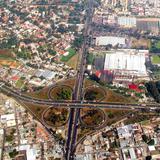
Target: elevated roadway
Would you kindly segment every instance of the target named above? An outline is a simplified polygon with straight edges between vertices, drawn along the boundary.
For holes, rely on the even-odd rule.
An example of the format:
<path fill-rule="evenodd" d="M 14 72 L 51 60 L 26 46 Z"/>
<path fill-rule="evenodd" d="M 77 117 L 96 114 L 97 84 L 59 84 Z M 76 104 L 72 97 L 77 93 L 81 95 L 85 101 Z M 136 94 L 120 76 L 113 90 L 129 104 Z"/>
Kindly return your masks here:
<path fill-rule="evenodd" d="M 41 105 L 52 106 L 56 108 L 92 108 L 96 109 L 97 108 L 115 109 L 138 110 L 143 111 L 149 110 L 151 111 L 160 110 L 160 104 L 156 103 L 129 103 L 111 102 L 105 102 L 87 101 L 83 101 L 83 104 L 81 100 L 63 101 L 55 101 L 47 99 L 40 99 L 32 97 L 28 95 L 22 93 L 18 91 L 13 89 L 5 84 L 4 82 L 0 82 L 0 90 L 9 96 L 13 97 L 14 99 L 19 100 L 25 103 L 31 103 L 37 105 Z"/>

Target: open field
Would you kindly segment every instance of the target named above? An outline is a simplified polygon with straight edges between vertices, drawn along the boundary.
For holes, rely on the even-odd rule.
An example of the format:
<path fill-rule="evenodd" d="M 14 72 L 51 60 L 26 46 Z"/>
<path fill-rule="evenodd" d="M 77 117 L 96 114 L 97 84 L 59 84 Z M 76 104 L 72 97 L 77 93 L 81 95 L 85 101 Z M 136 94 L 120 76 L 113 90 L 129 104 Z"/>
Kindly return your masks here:
<path fill-rule="evenodd" d="M 66 51 L 68 51 L 68 55 L 64 56 L 65 55 L 62 56 L 61 61 L 66 62 L 76 54 L 76 51 L 74 49 L 70 48 Z"/>
<path fill-rule="evenodd" d="M 140 48 L 149 49 L 151 44 L 150 40 L 141 38 L 141 39 L 132 38 L 132 40 L 131 38 L 132 42 L 131 47 L 134 48 L 138 48 L 139 49 Z"/>
<path fill-rule="evenodd" d="M 130 113 L 132 112 L 128 110 L 121 110 L 111 109 L 113 110 L 109 109 L 104 109 L 105 112 L 107 116 L 107 120 L 106 125 L 110 125 L 115 123 L 119 121 L 125 117 L 123 116 L 125 116 Z"/>
<path fill-rule="evenodd" d="M 8 66 L 12 68 L 16 68 L 20 65 L 19 61 L 18 63 L 10 50 L 0 50 L 0 65 L 4 66 Z"/>
<path fill-rule="evenodd" d="M 15 59 L 13 55 L 10 50 L 4 49 L 0 49 L 0 60 L 1 58 L 4 59 Z"/>
<path fill-rule="evenodd" d="M 133 99 L 129 98 L 127 98 L 123 96 L 120 94 L 116 93 L 111 90 L 107 90 L 107 94 L 104 100 L 102 101 L 107 102 L 119 102 L 126 103 L 130 103 L 134 102 Z"/>
<path fill-rule="evenodd" d="M 20 63 L 16 61 L 12 60 L 4 59 L 0 59 L 0 66 L 7 66 L 12 68 L 16 68 L 21 65 L 20 64 Z"/>
<path fill-rule="evenodd" d="M 125 125 L 130 124 L 138 123 L 142 122 L 143 123 L 140 123 L 144 125 L 145 123 L 143 122 L 146 122 L 147 125 L 147 121 L 153 117 L 155 118 L 155 115 L 150 115 L 149 113 L 147 114 L 143 113 L 145 114 L 137 113 L 135 115 L 131 116 L 123 122 L 125 123 L 123 124 L 127 124 Z"/>
<path fill-rule="evenodd" d="M 48 92 L 49 88 L 47 87 L 46 87 L 41 90 L 40 91 L 27 93 L 28 95 L 34 97 L 34 98 L 45 99 L 49 99 L 48 96 Z"/>
<path fill-rule="evenodd" d="M 44 111 L 48 108 L 48 106 L 35 104 L 28 102 L 18 102 L 32 115 L 33 115 L 34 118 L 38 120 L 41 120 L 42 122 L 42 115 Z"/>
<path fill-rule="evenodd" d="M 66 66 L 67 65 L 71 67 L 76 70 L 77 66 L 78 59 L 79 55 L 77 54 L 76 54 L 66 62 Z"/>

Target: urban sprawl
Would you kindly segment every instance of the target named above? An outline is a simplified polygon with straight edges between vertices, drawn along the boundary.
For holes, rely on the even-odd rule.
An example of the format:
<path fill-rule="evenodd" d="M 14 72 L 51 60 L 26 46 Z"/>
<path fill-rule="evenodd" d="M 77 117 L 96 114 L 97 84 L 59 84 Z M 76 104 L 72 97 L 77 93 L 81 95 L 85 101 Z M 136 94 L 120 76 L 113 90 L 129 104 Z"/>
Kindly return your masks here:
<path fill-rule="evenodd" d="M 117 160 L 160 160 L 160 56 L 160 0 L 43 0 L 0 0 L 0 160 Z"/>

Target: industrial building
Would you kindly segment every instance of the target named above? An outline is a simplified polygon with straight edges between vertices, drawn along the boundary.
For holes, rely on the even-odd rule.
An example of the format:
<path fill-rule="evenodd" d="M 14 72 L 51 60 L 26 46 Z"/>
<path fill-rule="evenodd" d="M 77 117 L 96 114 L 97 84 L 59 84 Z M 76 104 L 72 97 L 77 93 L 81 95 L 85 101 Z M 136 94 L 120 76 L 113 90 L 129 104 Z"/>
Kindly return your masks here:
<path fill-rule="evenodd" d="M 145 64 L 149 54 L 148 50 L 138 50 L 130 49 L 126 49 L 124 50 L 114 50 L 110 52 L 106 53 L 106 55 L 104 65 L 104 70 L 106 70 L 111 71 L 114 76 L 114 81 L 123 81 L 130 82 L 137 79 L 148 79 L 149 77 L 147 71 L 146 65 Z"/>
<path fill-rule="evenodd" d="M 120 16 L 122 17 L 118 17 L 118 25 L 119 25 L 123 27 L 131 28 L 132 27 L 136 27 L 136 17 L 132 17 L 126 16 L 128 17 L 124 16 Z"/>
<path fill-rule="evenodd" d="M 99 46 L 105 46 L 111 44 L 113 46 L 119 45 L 122 46 L 126 44 L 126 38 L 122 37 L 107 36 L 99 36 L 101 37 L 96 37 L 96 45 Z"/>
<path fill-rule="evenodd" d="M 144 31 L 149 31 L 156 34 L 159 34 L 160 28 L 160 19 L 158 18 L 138 18 L 137 21 L 137 25 L 136 23 L 137 29 Z"/>

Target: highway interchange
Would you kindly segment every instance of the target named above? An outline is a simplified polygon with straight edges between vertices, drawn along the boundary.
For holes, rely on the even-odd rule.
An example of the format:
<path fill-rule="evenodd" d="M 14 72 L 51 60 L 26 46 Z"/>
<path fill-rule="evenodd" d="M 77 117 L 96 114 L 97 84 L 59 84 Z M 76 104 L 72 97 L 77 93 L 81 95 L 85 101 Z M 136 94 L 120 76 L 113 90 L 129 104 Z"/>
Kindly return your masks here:
<path fill-rule="evenodd" d="M 75 85 L 73 92 L 72 99 L 71 101 L 55 101 L 48 99 L 46 99 L 48 100 L 35 98 L 22 93 L 19 91 L 15 90 L 10 86 L 4 82 L 0 80 L 0 89 L 8 95 L 20 101 L 24 102 L 28 102 L 39 105 L 51 106 L 59 108 L 70 108 L 70 111 L 68 125 L 68 131 L 66 145 L 64 153 L 65 153 L 65 159 L 68 160 L 73 160 L 76 147 L 77 132 L 79 120 L 80 113 L 80 109 L 83 108 L 103 108 L 112 109 L 129 110 L 133 110 L 149 112 L 155 112 L 160 111 L 160 104 L 152 103 L 154 104 L 145 104 L 119 103 L 95 102 L 84 101 L 83 98 L 83 89 L 84 75 L 86 64 L 86 57 L 88 49 L 88 44 L 87 40 L 90 35 L 91 29 L 90 31 L 90 27 L 92 20 L 93 10 L 93 0 L 88 0 L 86 12 L 86 21 L 84 31 L 84 40 L 81 48 L 79 54 L 80 57 L 79 62 L 80 62 L 77 68 L 77 75 Z M 45 127 L 50 134 L 50 130 L 46 127 Z"/>
<path fill-rule="evenodd" d="M 51 106 L 59 108 L 61 107 L 64 108 L 95 108 L 93 109 L 100 108 L 113 109 L 117 109 L 136 110 L 143 111 L 144 109 L 147 110 L 151 111 L 160 110 L 160 104 L 156 103 L 145 103 L 147 104 L 141 103 L 128 103 L 110 102 L 105 102 L 83 101 L 83 104 L 81 100 L 63 101 L 55 101 L 47 99 L 40 99 L 29 96 L 18 91 L 13 89 L 3 82 L 0 82 L 0 90 L 6 94 L 18 100 L 25 102 L 29 102 L 33 104 L 42 105 Z"/>

